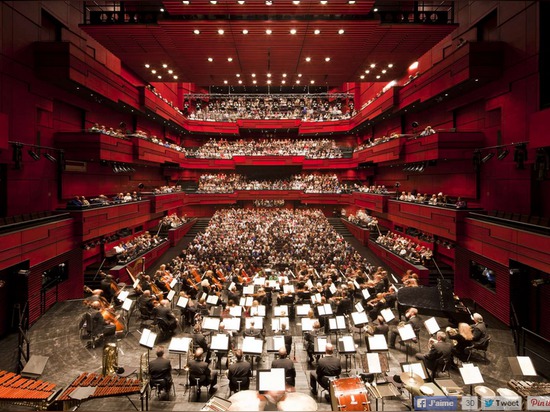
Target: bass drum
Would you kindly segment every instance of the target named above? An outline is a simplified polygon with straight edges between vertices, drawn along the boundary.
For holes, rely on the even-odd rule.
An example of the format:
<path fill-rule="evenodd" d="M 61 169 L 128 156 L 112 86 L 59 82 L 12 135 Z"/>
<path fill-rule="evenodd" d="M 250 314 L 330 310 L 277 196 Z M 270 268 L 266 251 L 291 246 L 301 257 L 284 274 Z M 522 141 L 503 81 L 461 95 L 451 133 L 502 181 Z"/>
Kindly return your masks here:
<path fill-rule="evenodd" d="M 352 377 L 333 380 L 330 385 L 331 398 L 333 411 L 368 411 L 370 410 L 366 387 L 359 377 Z"/>

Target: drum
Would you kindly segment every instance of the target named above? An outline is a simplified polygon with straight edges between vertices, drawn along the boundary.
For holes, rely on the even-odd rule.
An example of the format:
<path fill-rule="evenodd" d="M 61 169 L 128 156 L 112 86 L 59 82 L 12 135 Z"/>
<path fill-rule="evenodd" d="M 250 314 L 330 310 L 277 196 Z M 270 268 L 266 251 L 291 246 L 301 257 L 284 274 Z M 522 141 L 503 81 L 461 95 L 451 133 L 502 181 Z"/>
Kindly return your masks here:
<path fill-rule="evenodd" d="M 332 410 L 357 411 L 370 411 L 367 394 L 367 390 L 362 380 L 358 377 L 345 378 L 337 379 L 331 382 L 330 386 L 332 406 Z"/>

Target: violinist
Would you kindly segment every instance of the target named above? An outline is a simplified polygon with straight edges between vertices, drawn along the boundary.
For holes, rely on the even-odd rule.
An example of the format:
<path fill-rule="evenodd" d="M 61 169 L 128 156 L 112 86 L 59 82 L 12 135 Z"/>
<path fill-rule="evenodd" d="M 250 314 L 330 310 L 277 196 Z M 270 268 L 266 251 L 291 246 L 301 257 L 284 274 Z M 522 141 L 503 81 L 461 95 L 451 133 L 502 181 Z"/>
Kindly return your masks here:
<path fill-rule="evenodd" d="M 142 293 L 142 295 L 138 297 L 136 302 L 138 309 L 143 317 L 147 319 L 153 319 L 154 299 L 151 295 L 151 290 L 147 290 Z"/>

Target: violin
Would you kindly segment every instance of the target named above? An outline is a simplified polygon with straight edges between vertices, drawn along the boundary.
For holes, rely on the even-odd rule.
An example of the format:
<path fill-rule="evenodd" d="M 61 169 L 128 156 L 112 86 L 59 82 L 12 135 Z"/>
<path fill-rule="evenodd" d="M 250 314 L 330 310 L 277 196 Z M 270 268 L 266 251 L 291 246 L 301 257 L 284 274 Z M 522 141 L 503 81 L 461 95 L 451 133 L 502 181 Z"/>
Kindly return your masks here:
<path fill-rule="evenodd" d="M 221 282 L 226 282 L 227 279 L 226 278 L 223 273 L 221 269 L 217 269 L 216 272 L 217 277 L 218 277 Z"/>
<path fill-rule="evenodd" d="M 193 276 L 195 280 L 195 282 L 200 283 L 202 279 L 201 278 L 200 274 L 196 268 L 192 268 L 190 271 Z"/>

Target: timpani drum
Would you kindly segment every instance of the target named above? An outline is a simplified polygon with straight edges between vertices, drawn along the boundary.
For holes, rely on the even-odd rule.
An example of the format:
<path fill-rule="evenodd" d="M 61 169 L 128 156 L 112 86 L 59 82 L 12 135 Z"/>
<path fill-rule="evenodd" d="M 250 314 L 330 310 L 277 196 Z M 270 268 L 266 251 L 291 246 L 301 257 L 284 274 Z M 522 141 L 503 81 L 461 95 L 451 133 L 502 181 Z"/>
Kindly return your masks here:
<path fill-rule="evenodd" d="M 348 411 L 368 411 L 370 410 L 366 387 L 362 380 L 358 377 L 350 377 L 333 380 L 330 385 L 332 408 L 335 411 L 341 410 Z"/>

